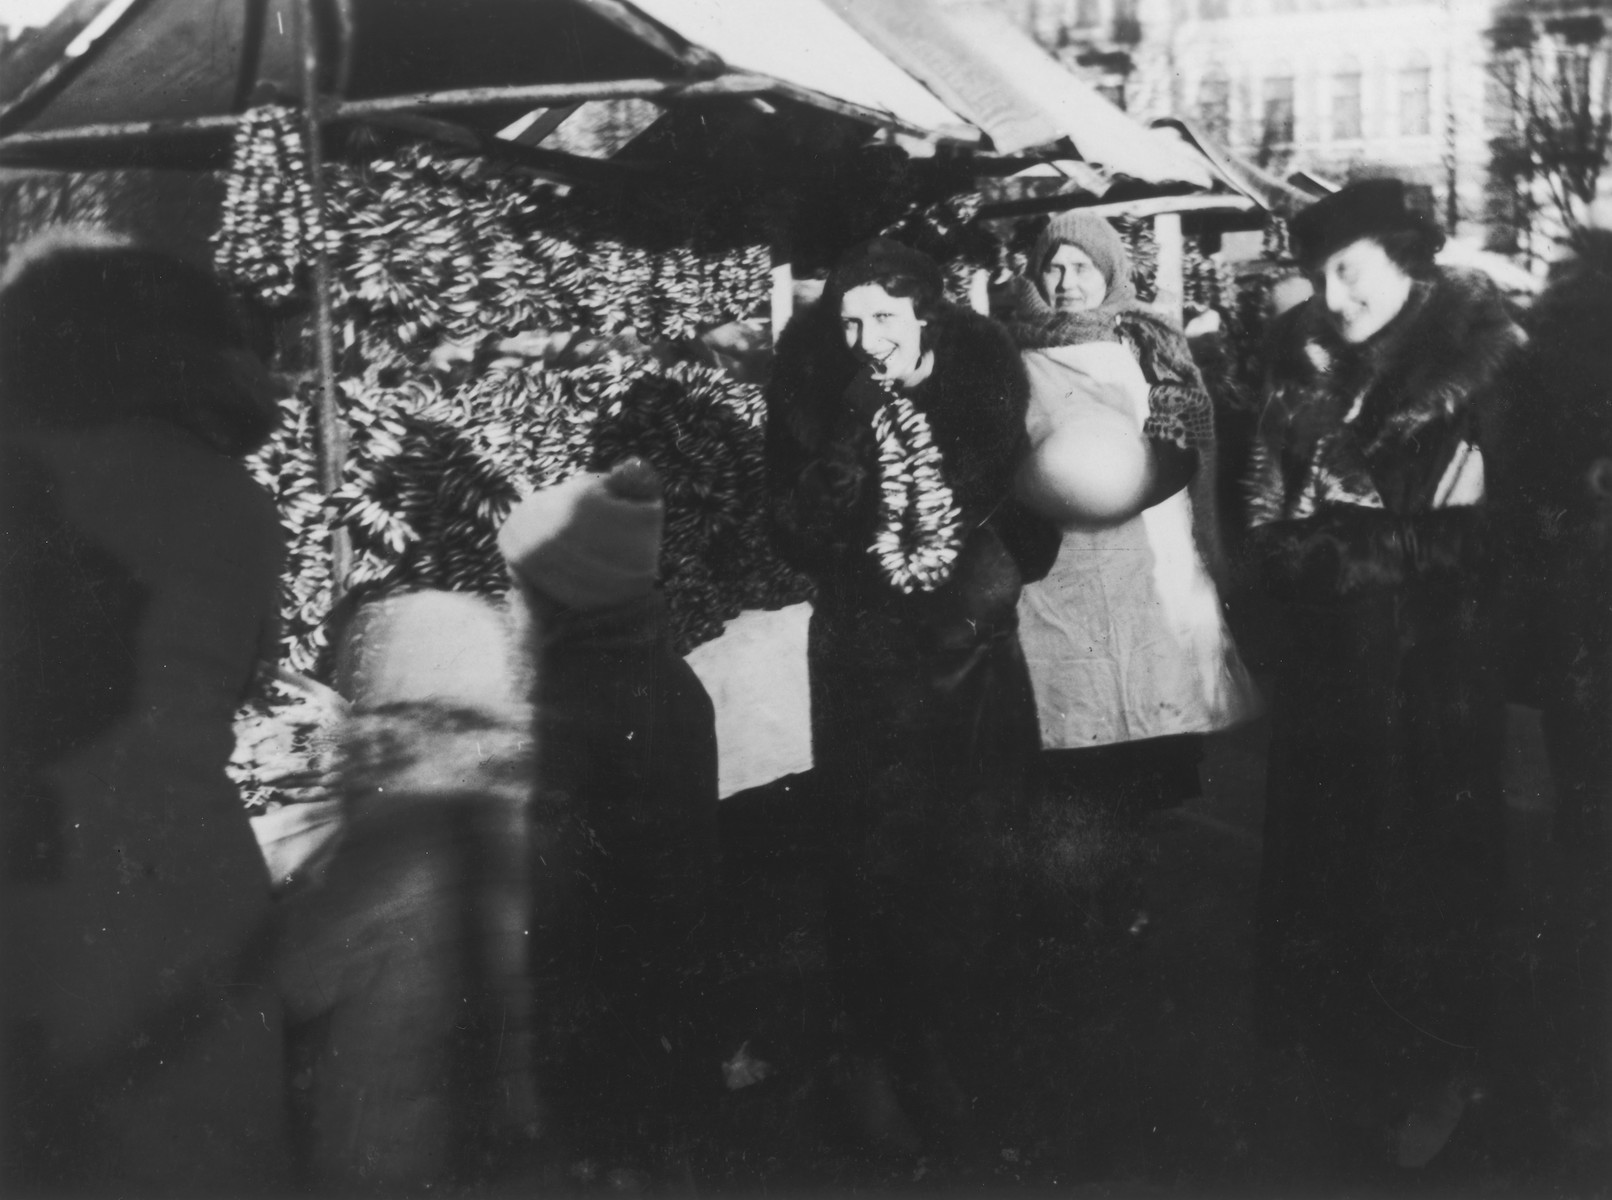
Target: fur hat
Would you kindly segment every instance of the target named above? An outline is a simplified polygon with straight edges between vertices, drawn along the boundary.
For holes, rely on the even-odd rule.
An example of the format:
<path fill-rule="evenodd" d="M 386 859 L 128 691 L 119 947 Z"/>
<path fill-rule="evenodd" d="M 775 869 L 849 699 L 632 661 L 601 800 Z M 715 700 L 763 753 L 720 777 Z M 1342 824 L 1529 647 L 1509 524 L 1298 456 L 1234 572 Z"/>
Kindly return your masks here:
<path fill-rule="evenodd" d="M 1288 227 L 1294 258 L 1306 272 L 1316 269 L 1334 253 L 1363 238 L 1399 243 L 1400 249 L 1390 251 L 1401 263 L 1430 262 L 1444 243 L 1444 235 L 1431 211 L 1426 193 L 1392 177 L 1360 180 L 1316 201 L 1292 217 Z"/>
<path fill-rule="evenodd" d="M 1033 245 L 1029 263 L 1031 276 L 1038 286 L 1047 261 L 1059 245 L 1072 245 L 1084 251 L 1103 274 L 1112 293 L 1117 280 L 1126 281 L 1129 277 L 1128 253 L 1120 236 L 1106 218 L 1074 210 L 1070 210 L 1054 215 Z"/>
<path fill-rule="evenodd" d="M 516 580 L 576 610 L 596 609 L 626 603 L 649 594 L 655 584 L 664 516 L 661 479 L 652 466 L 635 456 L 618 463 L 608 474 L 586 473 L 535 493 L 516 507 L 498 534 L 498 544 Z"/>

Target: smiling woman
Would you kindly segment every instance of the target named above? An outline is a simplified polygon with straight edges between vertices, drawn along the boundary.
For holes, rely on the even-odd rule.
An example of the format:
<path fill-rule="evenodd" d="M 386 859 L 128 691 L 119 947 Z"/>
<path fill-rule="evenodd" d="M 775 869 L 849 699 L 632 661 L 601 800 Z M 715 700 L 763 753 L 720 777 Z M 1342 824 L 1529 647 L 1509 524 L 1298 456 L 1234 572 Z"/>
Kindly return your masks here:
<path fill-rule="evenodd" d="M 893 382 L 904 388 L 914 387 L 924 379 L 933 365 L 933 354 L 927 347 L 925 333 L 928 321 L 917 315 L 912 297 L 893 294 L 876 282 L 851 288 L 841 300 L 841 322 L 847 345 L 858 358 L 871 369 L 874 378 L 882 382 Z"/>
<path fill-rule="evenodd" d="M 1382 178 L 1351 185 L 1302 211 L 1290 224 L 1296 257 L 1317 283 L 1317 293 L 1273 325 L 1269 392 L 1254 455 L 1250 511 L 1266 586 L 1282 605 L 1286 639 L 1277 678 L 1258 917 L 1266 1014 L 1293 1022 L 1312 1045 L 1376 1076 L 1383 1116 L 1400 1120 L 1400 1163 L 1420 1166 L 1453 1130 L 1486 1026 L 1493 930 L 1503 854 L 1495 540 L 1483 464 L 1501 449 L 1495 433 L 1506 368 L 1523 341 L 1488 279 L 1433 266 L 1443 236 L 1404 183 Z"/>
<path fill-rule="evenodd" d="M 993 322 L 945 301 L 939 267 L 915 250 L 881 239 L 852 252 L 833 271 L 818 305 L 794 320 L 781 337 L 768 394 L 767 453 L 774 531 L 779 550 L 817 586 L 809 635 L 813 750 L 831 844 L 830 935 L 838 1002 L 844 1013 L 845 1105 L 864 1138 L 911 1150 L 950 1139 L 967 1120 L 966 1083 L 952 1077 L 953 1049 L 976 1034 L 987 1007 L 976 997 L 996 971 L 986 949 L 997 943 L 993 854 L 1023 803 L 1026 770 L 1036 749 L 1033 701 L 1016 634 L 1016 603 L 1023 580 L 1043 575 L 1057 546 L 1056 530 L 1019 510 L 1011 491 L 1026 439 L 1027 380 L 1012 343 Z M 916 1105 L 910 1118 L 894 1095 L 897 1082 L 909 1088 Z"/>

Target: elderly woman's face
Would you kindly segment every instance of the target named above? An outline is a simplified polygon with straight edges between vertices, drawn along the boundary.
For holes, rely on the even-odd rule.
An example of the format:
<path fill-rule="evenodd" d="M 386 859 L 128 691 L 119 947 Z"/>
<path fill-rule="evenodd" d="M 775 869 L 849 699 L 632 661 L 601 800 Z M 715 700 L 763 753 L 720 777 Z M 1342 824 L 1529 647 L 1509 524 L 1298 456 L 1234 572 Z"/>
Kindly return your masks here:
<path fill-rule="evenodd" d="M 923 357 L 922 334 L 925 322 L 917 317 L 911 298 L 893 296 L 878 284 L 870 283 L 851 288 L 843 295 L 841 306 L 842 330 L 848 347 L 872 368 L 876 378 L 907 384 L 915 382 L 921 373 Z"/>
<path fill-rule="evenodd" d="M 1371 238 L 1362 238 L 1333 253 L 1322 264 L 1314 284 L 1345 343 L 1360 344 L 1375 335 L 1399 313 L 1408 299 L 1412 285 L 1411 277 L 1391 259 L 1380 243 Z"/>
<path fill-rule="evenodd" d="M 1043 271 L 1043 288 L 1049 303 L 1060 313 L 1084 312 L 1099 306 L 1107 295 L 1108 283 L 1103 273 L 1084 250 L 1069 244 L 1060 244 L 1050 256 Z"/>

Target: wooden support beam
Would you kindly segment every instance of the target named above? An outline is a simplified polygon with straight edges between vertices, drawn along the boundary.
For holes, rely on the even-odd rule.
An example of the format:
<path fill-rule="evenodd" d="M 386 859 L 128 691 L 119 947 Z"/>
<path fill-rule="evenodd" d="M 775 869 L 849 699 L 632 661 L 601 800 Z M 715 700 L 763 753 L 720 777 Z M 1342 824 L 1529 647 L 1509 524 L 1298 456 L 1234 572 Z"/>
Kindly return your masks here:
<path fill-rule="evenodd" d="M 1180 213 L 1161 213 L 1152 218 L 1157 255 L 1155 278 L 1156 305 L 1179 323 L 1183 317 L 1185 285 L 1184 275 L 1185 249 Z"/>
<path fill-rule="evenodd" d="M 340 408 L 336 376 L 334 312 L 334 272 L 323 236 L 313 246 L 312 280 L 319 387 L 316 397 L 319 478 L 322 491 L 329 497 L 342 483 L 347 447 L 347 430 Z M 313 12 L 313 0 L 299 0 L 294 11 L 302 79 L 304 127 L 311 205 L 321 232 L 326 228 L 326 213 L 321 112 L 318 93 L 319 67 L 318 35 Z M 346 529 L 335 529 L 331 539 L 333 602 L 345 592 L 352 565 L 352 542 Z"/>
<path fill-rule="evenodd" d="M 539 177 L 563 184 L 619 188 L 642 184 L 650 169 L 646 166 L 580 156 L 502 138 L 459 124 L 410 113 L 398 113 L 372 118 L 365 124 L 399 130 L 416 137 L 425 138 L 519 167 Z"/>
<path fill-rule="evenodd" d="M 980 141 L 979 131 L 963 126 L 941 130 L 924 129 L 877 110 L 869 109 L 762 75 L 736 73 L 705 80 L 649 78 L 446 90 L 320 104 L 319 119 L 324 123 L 369 119 L 394 114 L 419 114 L 503 105 L 542 107 L 583 103 L 591 100 L 642 99 L 664 103 L 710 98 L 769 94 L 852 119 L 918 136 L 935 137 L 965 145 Z M 63 129 L 16 133 L 0 139 L 0 160 L 7 153 L 107 142 L 230 130 L 241 120 L 239 114 L 220 114 L 193 118 L 85 125 Z"/>

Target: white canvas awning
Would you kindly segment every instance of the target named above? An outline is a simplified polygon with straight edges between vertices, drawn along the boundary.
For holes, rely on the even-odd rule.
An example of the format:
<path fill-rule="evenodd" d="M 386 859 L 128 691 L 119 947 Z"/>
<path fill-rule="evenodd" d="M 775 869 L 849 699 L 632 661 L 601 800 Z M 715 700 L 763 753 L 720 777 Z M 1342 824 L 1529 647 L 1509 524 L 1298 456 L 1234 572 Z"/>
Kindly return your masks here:
<path fill-rule="evenodd" d="M 1147 128 L 1058 63 L 1000 11 L 976 0 L 826 0 L 888 57 L 921 81 L 962 118 L 988 134 L 999 154 L 1015 154 L 1068 140 L 1084 162 L 1146 182 L 1211 186 L 1211 176 L 1202 159 L 1169 135 Z"/>
<path fill-rule="evenodd" d="M 957 140 L 978 141 L 978 132 L 855 30 L 821 0 L 634 0 L 633 6 L 690 42 L 716 54 L 730 70 L 768 76 L 811 93 L 843 101 L 862 110 L 886 113 L 911 129 L 943 134 Z"/>

